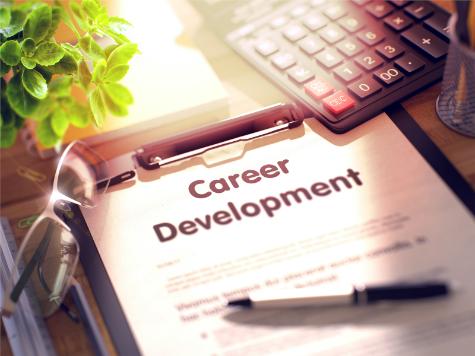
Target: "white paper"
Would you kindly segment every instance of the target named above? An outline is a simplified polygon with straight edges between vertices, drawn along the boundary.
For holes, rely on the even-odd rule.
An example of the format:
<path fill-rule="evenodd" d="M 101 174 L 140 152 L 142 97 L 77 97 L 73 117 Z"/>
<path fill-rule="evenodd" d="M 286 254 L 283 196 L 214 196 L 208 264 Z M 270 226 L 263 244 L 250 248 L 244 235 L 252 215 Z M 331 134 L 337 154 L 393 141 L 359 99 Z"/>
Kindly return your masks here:
<path fill-rule="evenodd" d="M 140 179 L 132 186 L 109 193 L 105 210 L 100 213 L 83 210 L 95 241 L 141 351 L 147 355 L 261 355 L 265 354 L 412 355 L 465 355 L 475 350 L 475 290 L 473 281 L 475 242 L 474 218 L 384 113 L 345 135 L 332 135 L 314 120 L 308 120 L 299 128 L 265 137 L 247 144 L 241 158 L 210 164 L 234 149 L 229 147 L 152 172 L 139 172 Z M 229 310 L 224 307 L 227 300 L 245 296 L 248 291 L 265 288 L 302 287 L 329 288 L 340 285 L 426 280 L 435 278 L 455 281 L 459 287 L 452 297 L 434 300 L 356 308 L 303 308 L 291 310 Z M 230 190 L 203 198 L 192 197 L 189 185 L 198 179 L 206 182 L 195 187 L 200 195 L 208 193 L 210 181 L 234 175 L 239 174 Z M 152 226 L 168 222 L 177 228 L 184 220 L 195 221 L 181 226 L 190 235 L 179 232 L 174 238 L 161 242 Z M 247 170 L 258 170 L 269 163 L 279 168 L 279 174 L 267 166 L 265 176 L 255 183 L 244 183 L 241 174 Z M 228 203 L 239 209 L 246 203 L 256 203 L 245 208 L 250 216 L 258 206 L 260 213 L 253 217 L 242 215 L 238 221 Z M 288 192 L 304 187 L 310 195 L 300 191 L 300 203 Z M 268 214 L 263 204 L 276 206 L 279 200 L 280 208 Z M 280 169 L 278 161 L 288 161 Z M 248 172 L 248 180 L 258 180 Z M 347 177 L 350 168 L 354 178 Z"/>

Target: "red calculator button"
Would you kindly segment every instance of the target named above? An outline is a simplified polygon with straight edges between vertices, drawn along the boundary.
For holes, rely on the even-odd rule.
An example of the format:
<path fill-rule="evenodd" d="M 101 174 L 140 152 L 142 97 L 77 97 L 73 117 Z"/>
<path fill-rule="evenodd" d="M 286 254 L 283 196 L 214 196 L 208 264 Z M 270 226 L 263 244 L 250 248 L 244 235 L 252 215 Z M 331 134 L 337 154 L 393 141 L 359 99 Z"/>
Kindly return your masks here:
<path fill-rule="evenodd" d="M 355 101 L 349 96 L 345 93 L 340 90 L 330 96 L 326 97 L 323 101 L 324 106 L 333 114 L 337 115 L 351 108 L 355 105 Z"/>
<path fill-rule="evenodd" d="M 305 92 L 311 96 L 315 99 L 320 99 L 330 94 L 334 91 L 334 88 L 330 86 L 327 82 L 326 82 L 322 80 L 316 79 L 304 85 Z"/>

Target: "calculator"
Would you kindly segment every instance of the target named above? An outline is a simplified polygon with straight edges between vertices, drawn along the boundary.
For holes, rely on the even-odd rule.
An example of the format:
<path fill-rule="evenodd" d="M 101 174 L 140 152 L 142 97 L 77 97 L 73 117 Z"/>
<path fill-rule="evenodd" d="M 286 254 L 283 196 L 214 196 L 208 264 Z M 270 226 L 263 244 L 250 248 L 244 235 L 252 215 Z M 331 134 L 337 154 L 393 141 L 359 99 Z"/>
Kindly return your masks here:
<path fill-rule="evenodd" d="M 390 105 L 412 95 L 421 89 L 442 78 L 449 43 L 448 28 L 449 13 L 429 1 L 392 0 L 388 1 L 362 0 L 331 1 L 327 0 L 310 0 L 304 1 L 260 0 L 240 1 L 192 0 L 195 6 L 201 11 L 232 48 L 268 78 L 274 82 L 301 105 L 307 115 L 314 116 L 335 133 L 343 133 L 370 119 Z"/>

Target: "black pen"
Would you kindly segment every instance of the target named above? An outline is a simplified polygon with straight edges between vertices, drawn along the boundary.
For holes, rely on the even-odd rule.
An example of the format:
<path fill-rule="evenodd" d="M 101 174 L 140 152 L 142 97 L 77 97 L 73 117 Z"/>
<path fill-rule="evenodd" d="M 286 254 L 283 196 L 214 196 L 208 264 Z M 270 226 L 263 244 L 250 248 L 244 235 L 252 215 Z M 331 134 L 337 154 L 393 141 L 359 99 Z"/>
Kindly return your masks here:
<path fill-rule="evenodd" d="M 407 284 L 399 284 L 375 286 L 338 288 L 338 290 L 325 292 L 325 288 L 319 288 L 273 289 L 251 292 L 247 298 L 229 301 L 227 305 L 233 307 L 235 306 L 260 309 L 265 308 L 286 308 L 308 306 L 325 306 L 364 305 L 384 301 L 398 301 L 424 299 L 445 296 L 450 293 L 450 289 L 447 283 L 441 282 L 433 283 Z"/>

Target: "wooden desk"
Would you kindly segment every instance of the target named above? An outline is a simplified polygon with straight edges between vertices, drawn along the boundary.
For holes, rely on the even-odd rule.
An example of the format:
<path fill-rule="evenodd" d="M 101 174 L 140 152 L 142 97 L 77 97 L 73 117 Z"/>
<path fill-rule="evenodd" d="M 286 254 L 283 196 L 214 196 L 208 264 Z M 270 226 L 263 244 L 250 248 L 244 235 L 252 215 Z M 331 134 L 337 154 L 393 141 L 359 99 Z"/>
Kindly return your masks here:
<path fill-rule="evenodd" d="M 180 18 L 185 19 L 187 32 L 191 33 L 196 45 L 202 49 L 230 95 L 229 115 L 234 115 L 275 103 L 289 100 L 284 94 L 254 71 L 250 66 L 217 38 L 210 30 L 203 27 L 195 10 L 183 0 L 175 0 L 173 5 Z M 16 227 L 19 220 L 27 216 L 41 212 L 48 197 L 56 160 L 40 161 L 28 155 L 20 141 L 15 146 L 7 150 L 2 150 L 0 159 L 1 169 L 1 214 L 9 218 L 19 242 L 27 230 Z M 407 100 L 402 104 L 471 185 L 475 190 L 475 139 L 469 139 L 447 128 L 437 117 L 435 110 L 435 101 L 441 86 L 437 84 Z M 66 317 L 64 313 L 58 312 L 46 321 L 59 355 L 83 355 L 91 353 L 84 331 L 80 325 L 76 325 Z M 123 140 L 112 142 L 94 147 L 107 158 L 126 152 L 144 143 L 152 141 L 164 132 L 150 131 L 139 135 L 135 135 Z M 97 318 L 108 348 L 112 355 L 115 352 L 99 312 L 89 285 L 80 267 L 76 275 L 84 289 L 90 304 Z M 19 166 L 29 167 L 45 174 L 45 180 L 38 183 L 31 183 L 15 173 Z M 11 353 L 2 328 L 2 338 L 0 348 L 0 355 L 10 355 Z M 171 132 L 180 130 L 179 124 L 166 129 Z M 452 3 L 437 1 L 447 8 Z"/>

